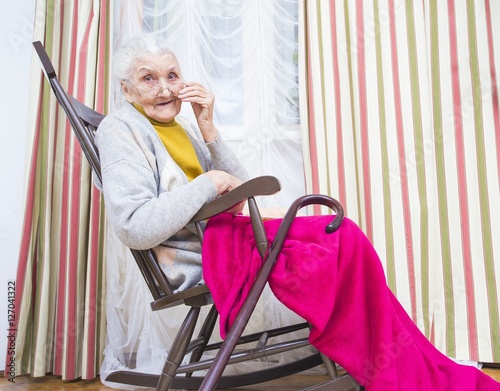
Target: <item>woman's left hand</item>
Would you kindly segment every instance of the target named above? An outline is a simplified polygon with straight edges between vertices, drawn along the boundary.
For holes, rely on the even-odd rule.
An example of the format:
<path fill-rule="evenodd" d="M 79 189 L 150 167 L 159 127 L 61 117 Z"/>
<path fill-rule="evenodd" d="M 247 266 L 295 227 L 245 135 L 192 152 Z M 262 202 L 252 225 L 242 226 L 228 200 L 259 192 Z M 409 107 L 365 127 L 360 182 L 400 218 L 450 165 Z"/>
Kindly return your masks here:
<path fill-rule="evenodd" d="M 185 102 L 190 102 L 197 120 L 198 126 L 204 138 L 207 143 L 213 142 L 217 137 L 217 131 L 213 124 L 213 114 L 215 98 L 214 94 L 197 82 L 188 82 L 184 88 L 179 93 L 178 98 Z"/>

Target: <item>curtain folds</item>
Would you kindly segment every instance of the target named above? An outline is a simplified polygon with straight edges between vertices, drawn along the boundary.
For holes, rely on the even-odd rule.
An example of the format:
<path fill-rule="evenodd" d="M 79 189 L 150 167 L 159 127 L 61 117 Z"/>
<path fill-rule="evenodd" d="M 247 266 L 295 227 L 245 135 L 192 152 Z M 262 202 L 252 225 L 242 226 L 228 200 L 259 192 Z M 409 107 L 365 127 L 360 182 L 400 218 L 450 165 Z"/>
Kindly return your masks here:
<path fill-rule="evenodd" d="M 500 222 L 500 127 L 497 76 L 500 69 L 500 3 L 484 0 L 458 2 L 430 0 L 420 2 L 389 0 L 362 1 L 332 1 L 303 1 L 304 30 L 306 54 L 301 60 L 301 84 L 301 115 L 308 191 L 330 194 L 340 200 L 349 216 L 359 224 L 376 247 L 384 263 L 389 284 L 416 323 L 438 348 L 451 357 L 489 362 L 500 362 L 500 262 Z"/>
<path fill-rule="evenodd" d="M 103 254 L 104 250 L 104 213 L 100 194 L 92 184 L 90 169 L 63 111 L 59 107 L 50 87 L 42 75 L 38 57 L 33 54 L 33 84 L 31 100 L 32 152 L 27 185 L 27 200 L 16 283 L 16 336 L 15 363 L 16 375 L 44 376 L 50 372 L 65 379 L 83 378 L 88 379 L 96 377 L 102 359 L 105 331 Z M 110 13 L 111 5 L 109 1 L 47 1 L 37 1 L 34 31 L 34 40 L 40 40 L 49 54 L 62 85 L 70 94 L 101 112 L 107 111 L 108 68 L 110 45 Z"/>

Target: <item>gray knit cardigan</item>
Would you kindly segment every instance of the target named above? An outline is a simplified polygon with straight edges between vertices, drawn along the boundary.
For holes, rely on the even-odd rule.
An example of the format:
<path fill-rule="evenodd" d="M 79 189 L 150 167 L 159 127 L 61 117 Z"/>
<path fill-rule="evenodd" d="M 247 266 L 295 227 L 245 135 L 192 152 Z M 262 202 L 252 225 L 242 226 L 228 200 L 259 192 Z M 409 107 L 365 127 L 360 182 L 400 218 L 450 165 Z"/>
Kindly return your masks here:
<path fill-rule="evenodd" d="M 175 289 L 182 290 L 194 285 L 202 280 L 201 262 L 201 247 L 193 227 L 188 223 L 197 211 L 207 202 L 212 200 L 217 196 L 216 187 L 206 175 L 202 174 L 190 182 L 180 168 L 170 156 L 150 122 L 130 104 L 126 104 L 123 108 L 107 116 L 98 128 L 95 141 L 100 155 L 103 184 L 96 182 L 97 187 L 103 191 L 107 218 L 118 237 L 126 246 L 135 249 L 145 249 L 154 248 L 163 269 L 172 283 Z M 222 170 L 244 181 L 248 179 L 247 173 L 232 150 L 226 145 L 220 136 L 212 143 L 206 144 L 199 130 L 184 118 L 176 117 L 177 122 L 185 129 L 193 144 L 200 163 L 205 172 L 212 169 Z"/>

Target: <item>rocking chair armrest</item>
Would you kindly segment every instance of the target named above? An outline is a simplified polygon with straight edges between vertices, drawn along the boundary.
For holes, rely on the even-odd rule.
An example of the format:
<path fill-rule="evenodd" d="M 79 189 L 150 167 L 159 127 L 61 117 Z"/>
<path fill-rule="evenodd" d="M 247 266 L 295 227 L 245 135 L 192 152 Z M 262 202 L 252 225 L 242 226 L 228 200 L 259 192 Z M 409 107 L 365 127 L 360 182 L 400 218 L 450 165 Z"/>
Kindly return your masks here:
<path fill-rule="evenodd" d="M 321 194 L 314 194 L 310 195 L 306 195 L 298 198 L 289 208 L 285 215 L 273 242 L 270 252 L 274 251 L 275 248 L 280 249 L 293 222 L 298 211 L 302 208 L 309 205 L 323 205 L 328 207 L 333 210 L 336 214 L 335 218 L 325 227 L 325 231 L 328 235 L 334 232 L 340 227 L 344 218 L 344 210 L 341 204 L 335 199 L 329 196 Z"/>
<path fill-rule="evenodd" d="M 271 195 L 276 193 L 281 190 L 281 185 L 277 178 L 270 176 L 261 176 L 249 180 L 227 193 L 204 205 L 195 215 L 191 220 L 191 222 L 198 222 L 204 220 L 230 209 L 235 205 L 252 197 L 257 196 Z"/>

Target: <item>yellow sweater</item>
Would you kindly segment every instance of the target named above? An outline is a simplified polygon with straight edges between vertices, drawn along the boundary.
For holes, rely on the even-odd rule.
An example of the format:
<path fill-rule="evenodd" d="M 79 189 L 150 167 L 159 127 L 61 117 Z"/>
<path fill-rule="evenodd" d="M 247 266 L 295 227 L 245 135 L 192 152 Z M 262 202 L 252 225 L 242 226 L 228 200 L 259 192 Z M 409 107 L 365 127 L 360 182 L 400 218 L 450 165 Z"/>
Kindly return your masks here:
<path fill-rule="evenodd" d="M 183 127 L 177 123 L 174 119 L 167 123 L 158 122 L 147 116 L 142 107 L 134 104 L 134 107 L 146 117 L 154 127 L 162 142 L 172 158 L 183 171 L 190 182 L 199 175 L 203 173 L 203 171 L 196 154 L 190 139 Z"/>

